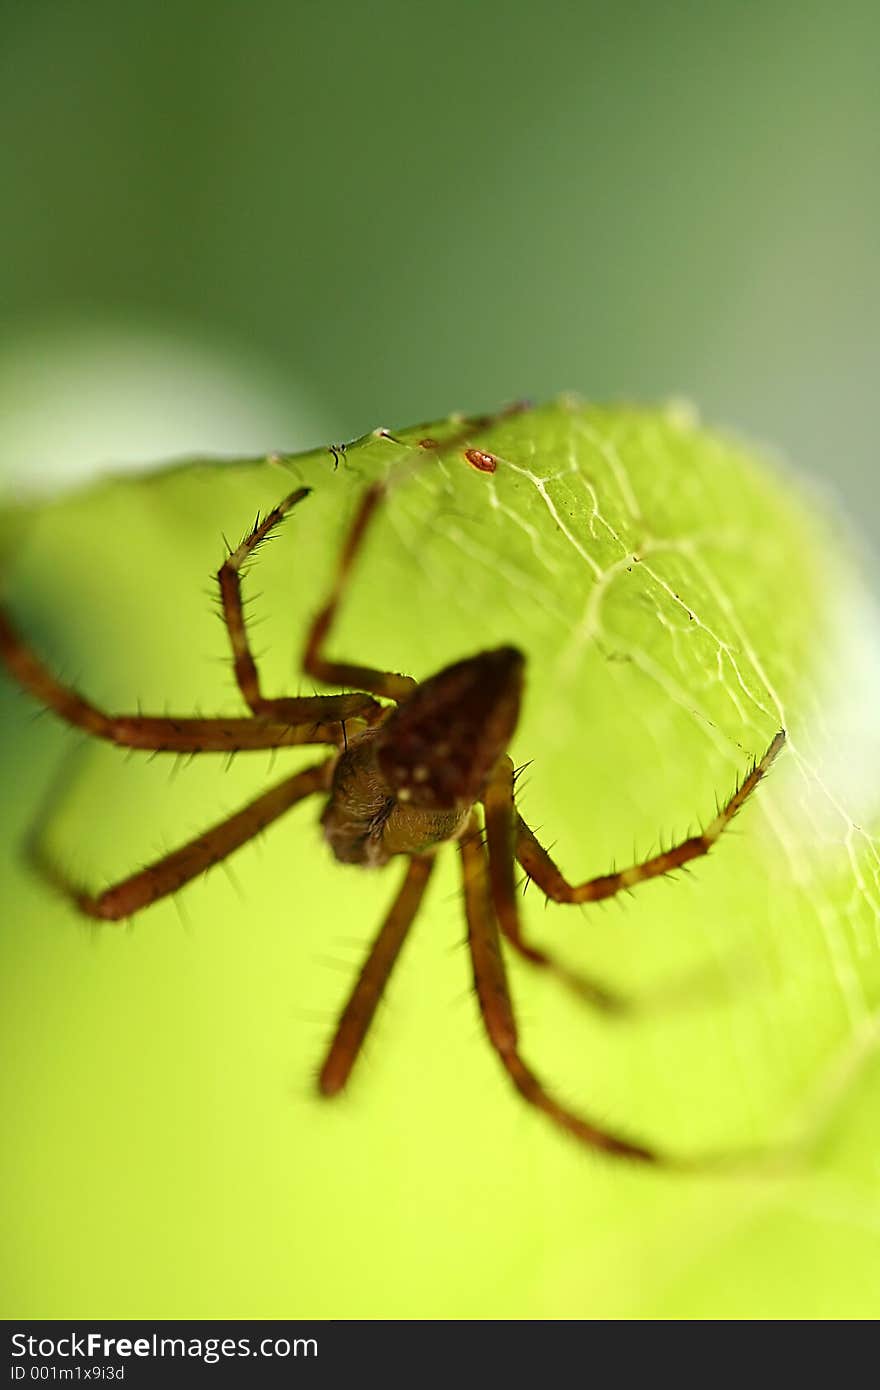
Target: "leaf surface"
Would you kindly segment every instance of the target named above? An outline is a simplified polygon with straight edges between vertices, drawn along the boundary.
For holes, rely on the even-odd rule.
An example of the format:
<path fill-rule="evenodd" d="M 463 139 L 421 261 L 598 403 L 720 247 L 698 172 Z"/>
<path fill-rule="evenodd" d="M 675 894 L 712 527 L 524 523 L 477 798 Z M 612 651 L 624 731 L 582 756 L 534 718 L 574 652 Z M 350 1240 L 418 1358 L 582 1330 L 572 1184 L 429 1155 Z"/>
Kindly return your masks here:
<path fill-rule="evenodd" d="M 509 964 L 527 1058 L 561 1097 L 598 1119 L 676 1156 L 797 1146 L 797 1161 L 730 1174 L 653 1171 L 586 1153 L 522 1104 L 484 1040 L 471 990 L 455 854 L 447 849 L 348 1094 L 329 1104 L 311 1092 L 322 1049 L 401 870 L 367 872 L 333 863 L 317 832 L 317 806 L 303 805 L 230 864 L 124 927 L 90 928 L 17 866 L 16 843 L 42 803 L 53 853 L 99 887 L 210 824 L 314 752 L 201 759 L 171 773 L 172 761 L 86 746 L 3 683 L 7 816 L 3 1111 L 14 1121 L 3 1161 L 10 1248 L 6 1316 L 630 1317 L 873 1317 L 880 1257 L 878 1005 L 878 625 L 848 532 L 795 476 L 736 441 L 700 428 L 686 409 L 597 408 L 564 401 L 471 429 L 450 421 L 306 455 L 240 462 L 198 461 L 7 513 L 3 533 L 7 593 L 20 625 L 52 664 L 113 711 L 243 713 L 208 592 L 224 548 L 301 481 L 314 490 L 255 559 L 246 580 L 266 693 L 311 693 L 298 668 L 306 624 L 324 597 L 347 522 L 367 481 L 388 476 L 392 493 L 371 532 L 329 646 L 334 655 L 424 677 L 471 652 L 513 642 L 528 655 L 525 707 L 513 747 L 521 810 L 574 879 L 627 864 L 705 824 L 781 726 L 790 735 L 782 758 L 714 852 L 687 876 L 645 885 L 619 905 L 546 909 L 534 886 L 523 899 L 524 924 L 534 939 L 635 1002 L 621 1019 L 586 1010 L 517 960 Z M 494 473 L 468 463 L 467 447 L 493 456 Z M 419 446 L 424 438 L 458 441 L 444 452 Z"/>

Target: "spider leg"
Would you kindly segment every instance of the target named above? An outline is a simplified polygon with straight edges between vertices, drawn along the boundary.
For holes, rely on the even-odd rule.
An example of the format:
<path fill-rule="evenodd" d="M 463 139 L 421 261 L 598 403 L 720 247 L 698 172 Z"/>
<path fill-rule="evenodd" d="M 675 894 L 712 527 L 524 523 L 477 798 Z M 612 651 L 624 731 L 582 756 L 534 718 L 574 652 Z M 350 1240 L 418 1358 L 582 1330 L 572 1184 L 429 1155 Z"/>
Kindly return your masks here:
<path fill-rule="evenodd" d="M 348 685 L 397 702 L 408 700 L 418 684 L 412 677 L 346 662 L 333 661 L 323 656 L 323 647 L 349 583 L 351 572 L 373 516 L 386 495 L 387 487 L 384 482 L 376 482 L 369 486 L 362 498 L 339 556 L 329 597 L 312 622 L 307 637 L 303 658 L 303 668 L 306 673 L 327 684 Z"/>
<path fill-rule="evenodd" d="M 412 856 L 401 887 L 377 935 L 338 1023 L 334 1037 L 319 1074 L 318 1085 L 322 1095 L 331 1096 L 339 1092 L 346 1084 L 373 1019 L 378 1004 L 420 904 L 434 864 L 433 856 Z"/>
<path fill-rule="evenodd" d="M 311 624 L 304 649 L 303 670 L 323 683 L 352 686 L 396 702 L 403 702 L 412 695 L 417 683 L 412 677 L 352 663 L 331 660 L 323 655 L 323 647 L 349 584 L 351 572 L 374 515 L 387 495 L 388 485 L 382 480 L 370 485 L 364 493 L 340 552 L 329 596 Z M 456 429 L 441 440 L 423 438 L 418 446 L 428 453 L 441 455 L 463 447 L 475 433 L 486 431 L 500 420 L 529 408 L 525 402 L 517 402 L 493 414 L 461 418 Z M 476 451 L 482 459 L 492 457 Z M 378 431 L 389 438 L 394 438 L 386 431 Z"/>
<path fill-rule="evenodd" d="M 514 770 L 510 757 L 504 757 L 498 763 L 489 781 L 483 800 L 485 815 L 490 884 L 494 911 L 503 936 L 523 958 L 552 974 L 581 998 L 608 1012 L 622 1012 L 629 1007 L 627 1001 L 576 971 L 570 970 L 547 953 L 528 944 L 522 936 L 514 879 L 517 816 L 514 799 Z"/>
<path fill-rule="evenodd" d="M 516 859 L 550 899 L 562 903 L 581 903 L 605 899 L 645 881 L 674 871 L 709 852 L 770 768 L 784 745 L 786 734 L 782 729 L 774 737 L 763 756 L 756 761 L 749 772 L 704 831 L 644 861 L 621 871 L 595 877 L 575 886 L 567 880 L 522 818 L 516 815 Z"/>
<path fill-rule="evenodd" d="M 290 722 L 281 710 L 274 718 L 190 718 L 173 716 L 111 715 L 98 708 L 73 688 L 59 681 L 16 629 L 5 609 L 0 605 L 0 658 L 22 688 L 68 723 L 91 735 L 118 745 L 161 752 L 194 753 L 219 751 L 227 753 L 325 742 L 340 748 L 344 740 L 342 725 L 345 720 L 364 717 L 365 696 L 359 694 L 309 697 L 297 702 L 303 722 Z"/>
<path fill-rule="evenodd" d="M 29 854 L 36 868 L 54 887 L 74 902 L 82 912 L 97 919 L 114 921 L 130 917 L 156 901 L 174 892 L 245 844 L 294 805 L 310 795 L 328 788 L 332 759 L 287 778 L 231 816 L 136 873 L 95 895 L 70 882 L 47 858 L 42 846 L 32 841 Z"/>
<path fill-rule="evenodd" d="M 241 571 L 258 547 L 280 523 L 293 507 L 310 494 L 309 487 L 300 487 L 286 497 L 256 525 L 237 548 L 229 554 L 217 574 L 223 617 L 231 643 L 235 677 L 243 698 L 254 714 L 293 724 L 312 722 L 332 718 L 332 701 L 338 699 L 347 702 L 343 718 L 378 716 L 382 709 L 369 695 L 361 694 L 357 696 L 289 697 L 267 698 L 261 691 L 258 670 L 248 639 L 241 593 Z M 358 684 L 351 681 L 338 683 Z"/>
<path fill-rule="evenodd" d="M 611 1132 L 567 1109 L 555 1099 L 521 1057 L 518 1046 L 518 1034 L 502 956 L 498 927 L 493 910 L 489 875 L 477 820 L 473 816 L 460 842 L 469 943 L 476 991 L 485 1028 L 491 1043 L 516 1088 L 526 1101 L 587 1146 L 645 1161 L 663 1161 L 660 1154 Z"/>

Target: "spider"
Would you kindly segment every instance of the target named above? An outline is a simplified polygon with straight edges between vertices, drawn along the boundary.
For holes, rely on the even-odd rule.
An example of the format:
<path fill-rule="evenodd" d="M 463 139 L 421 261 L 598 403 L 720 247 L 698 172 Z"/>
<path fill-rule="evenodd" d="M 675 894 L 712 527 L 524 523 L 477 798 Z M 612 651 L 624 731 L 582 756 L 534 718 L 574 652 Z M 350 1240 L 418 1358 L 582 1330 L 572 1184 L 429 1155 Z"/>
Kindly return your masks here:
<path fill-rule="evenodd" d="M 341 1014 L 318 1076 L 318 1091 L 327 1098 L 340 1092 L 348 1081 L 402 946 L 421 905 L 440 847 L 454 842 L 460 855 L 468 945 L 479 1009 L 489 1042 L 517 1091 L 526 1102 L 584 1145 L 633 1159 L 674 1164 L 683 1162 L 610 1130 L 559 1102 L 522 1056 L 500 938 L 528 961 L 553 973 L 583 996 L 607 1003 L 610 998 L 524 939 L 515 890 L 515 862 L 556 903 L 593 903 L 675 870 L 708 853 L 763 778 L 783 746 L 786 732 L 780 730 L 705 830 L 637 864 L 575 884 L 565 877 L 518 812 L 514 794 L 515 772 L 507 751 L 519 717 L 525 658 L 514 645 L 478 652 L 423 680 L 326 656 L 326 642 L 375 512 L 388 492 L 389 482 L 379 480 L 365 490 L 340 553 L 329 595 L 307 630 L 302 663 L 304 672 L 322 684 L 348 687 L 350 693 L 273 698 L 264 694 L 246 627 L 241 591 L 242 569 L 265 539 L 310 493 L 304 485 L 291 492 L 227 555 L 216 576 L 238 689 L 250 711 L 249 717 L 215 718 L 107 714 L 53 675 L 0 606 L 0 656 L 21 687 L 71 725 L 119 746 L 175 753 L 232 752 L 313 744 L 332 747 L 331 756 L 282 780 L 237 812 L 157 861 L 95 895 L 64 878 L 39 849 L 32 851 L 36 867 L 84 913 L 101 920 L 124 920 L 175 891 L 250 840 L 304 798 L 321 795 L 323 836 L 338 861 L 376 868 L 399 856 L 407 862 L 403 879 Z"/>

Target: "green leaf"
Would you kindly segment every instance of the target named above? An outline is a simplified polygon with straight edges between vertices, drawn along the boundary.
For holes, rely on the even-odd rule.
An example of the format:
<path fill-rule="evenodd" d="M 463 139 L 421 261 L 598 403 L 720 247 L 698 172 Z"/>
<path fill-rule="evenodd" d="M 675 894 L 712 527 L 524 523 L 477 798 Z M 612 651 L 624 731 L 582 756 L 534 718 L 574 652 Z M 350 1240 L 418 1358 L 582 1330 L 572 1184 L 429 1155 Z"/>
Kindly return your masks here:
<path fill-rule="evenodd" d="M 517 643 L 528 655 L 525 707 L 513 748 L 521 810 L 574 879 L 629 863 L 706 822 L 782 725 L 790 737 L 778 762 L 714 852 L 688 876 L 644 885 L 620 905 L 547 909 L 533 886 L 522 906 L 528 933 L 635 1003 L 620 1019 L 588 1010 L 516 959 L 509 963 L 526 1057 L 561 1099 L 673 1156 L 797 1149 L 785 1165 L 686 1175 L 593 1156 L 555 1129 L 515 1094 L 484 1037 L 471 991 L 455 852 L 447 850 L 347 1095 L 329 1103 L 311 1088 L 327 1037 L 399 876 L 332 862 L 307 803 L 221 869 L 123 927 L 82 928 L 73 911 L 17 866 L 16 847 L 40 802 L 48 808 L 47 837 L 57 858 L 100 887 L 208 825 L 314 751 L 240 755 L 229 768 L 214 755 L 181 767 L 81 741 L 4 684 L 5 852 L 4 1187 L 7 1198 L 6 1316 L 658 1318 L 875 1316 L 880 1253 L 877 767 L 878 626 L 850 535 L 798 478 L 734 440 L 700 429 L 687 410 L 599 409 L 565 401 L 474 427 L 466 442 L 496 457 L 495 473 L 475 470 L 459 445 L 438 453 L 418 441 L 460 437 L 452 422 L 292 458 L 193 463 L 92 488 L 8 515 L 3 529 L 8 601 L 34 646 L 96 701 L 115 711 L 242 713 L 210 593 L 225 534 L 233 541 L 299 481 L 313 488 L 246 576 L 267 693 L 309 693 L 298 667 L 305 626 L 326 594 L 341 539 L 366 481 L 386 474 L 395 485 L 370 534 L 330 644 L 333 654 L 426 678 L 444 664 L 493 645 Z"/>

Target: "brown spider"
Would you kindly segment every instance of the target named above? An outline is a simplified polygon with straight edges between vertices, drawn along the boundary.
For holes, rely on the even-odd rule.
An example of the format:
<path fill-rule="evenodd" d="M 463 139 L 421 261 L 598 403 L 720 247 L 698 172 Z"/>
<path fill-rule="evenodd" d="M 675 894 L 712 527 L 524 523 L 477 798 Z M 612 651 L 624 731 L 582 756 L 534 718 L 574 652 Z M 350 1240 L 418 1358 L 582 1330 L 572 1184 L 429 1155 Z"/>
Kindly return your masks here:
<path fill-rule="evenodd" d="M 520 816 L 514 800 L 514 769 L 506 752 L 517 723 L 524 671 L 524 656 L 512 645 L 485 651 L 445 668 L 421 684 L 408 676 L 330 659 L 324 653 L 325 643 L 370 522 L 388 487 L 380 481 L 367 488 L 342 549 L 330 595 L 307 631 L 302 670 L 320 682 L 365 692 L 277 698 L 264 696 L 246 630 L 239 580 L 244 564 L 285 515 L 310 493 L 305 486 L 293 491 L 227 557 L 217 575 L 224 621 L 231 641 L 236 681 L 252 716 L 239 719 L 109 715 L 54 677 L 0 607 L 0 654 L 19 685 L 69 723 L 120 746 L 180 753 L 269 749 L 304 744 L 333 745 L 332 757 L 284 779 L 239 811 L 176 850 L 95 896 L 64 880 L 37 850 L 37 867 L 84 913 L 102 920 L 122 920 L 172 893 L 244 844 L 302 799 L 318 792 L 326 798 L 321 820 L 326 840 L 339 861 L 377 867 L 398 855 L 409 860 L 402 885 L 379 931 L 341 1016 L 318 1078 L 322 1095 L 336 1095 L 347 1083 L 392 970 L 421 902 L 440 845 L 456 841 L 461 859 L 469 946 L 476 992 L 486 1033 L 515 1087 L 528 1103 L 587 1145 L 642 1160 L 674 1162 L 567 1109 L 553 1097 L 522 1057 L 498 933 L 527 960 L 552 971 L 582 995 L 608 1003 L 609 997 L 523 940 L 514 883 L 516 860 L 550 899 L 564 904 L 597 901 L 674 870 L 708 853 L 778 755 L 786 736 L 781 730 L 704 831 L 636 865 L 574 885 L 567 880 Z M 484 826 L 475 811 L 482 804 Z"/>

